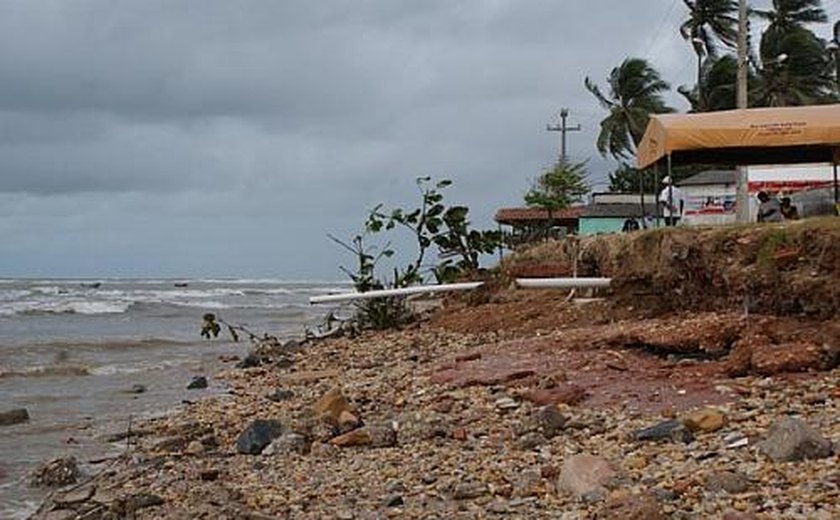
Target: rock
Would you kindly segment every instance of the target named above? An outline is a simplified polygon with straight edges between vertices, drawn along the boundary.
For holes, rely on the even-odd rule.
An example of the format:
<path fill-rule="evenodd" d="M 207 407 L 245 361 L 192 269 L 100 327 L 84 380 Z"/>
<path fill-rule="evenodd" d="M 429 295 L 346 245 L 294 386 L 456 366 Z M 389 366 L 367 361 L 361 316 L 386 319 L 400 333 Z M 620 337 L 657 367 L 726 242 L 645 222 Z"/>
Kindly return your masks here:
<path fill-rule="evenodd" d="M 280 435 L 283 431 L 282 425 L 279 421 L 258 419 L 252 422 L 239 437 L 236 442 L 236 447 L 238 452 L 244 454 L 260 454 L 266 446 L 270 444 L 272 440 Z"/>
<path fill-rule="evenodd" d="M 112 507 L 112 511 L 123 517 L 128 517 L 133 518 L 136 511 L 150 507 L 158 506 L 164 504 L 164 500 L 159 496 L 154 494 L 141 492 L 116 499 Z"/>
<path fill-rule="evenodd" d="M 80 475 L 77 459 L 72 456 L 64 458 L 56 458 L 48 461 L 39 467 L 31 474 L 29 479 L 30 485 L 38 487 L 58 487 L 76 483 Z"/>
<path fill-rule="evenodd" d="M 742 473 L 729 471 L 716 471 L 707 476 L 706 482 L 706 489 L 712 492 L 717 492 L 724 491 L 731 494 L 736 494 L 748 491 L 752 485 L 750 479 Z"/>
<path fill-rule="evenodd" d="M 396 418 L 399 443 L 405 444 L 437 438 L 444 438 L 450 436 L 450 427 L 448 418 L 441 414 L 431 411 L 422 413 L 420 412 L 409 412 L 401 414 Z"/>
<path fill-rule="evenodd" d="M 198 455 L 204 452 L 205 448 L 204 444 L 201 441 L 195 440 L 189 443 L 184 450 L 185 453 L 192 455 Z"/>
<path fill-rule="evenodd" d="M 566 492 L 579 499 L 589 494 L 596 493 L 606 493 L 607 487 L 618 476 L 607 460 L 600 457 L 587 454 L 578 454 L 567 459 L 564 463 L 557 481 L 558 490 Z"/>
<path fill-rule="evenodd" d="M 513 485 L 513 497 L 523 497 L 536 496 L 542 494 L 542 477 L 540 471 L 528 470 L 519 475 Z"/>
<path fill-rule="evenodd" d="M 235 365 L 236 368 L 243 369 L 258 367 L 262 364 L 262 358 L 254 352 L 250 352 L 247 356 Z"/>
<path fill-rule="evenodd" d="M 350 405 L 348 401 L 339 388 L 333 388 L 326 393 L 312 406 L 316 416 L 322 421 L 334 427 L 349 429 L 358 426 L 361 422 Z"/>
<path fill-rule="evenodd" d="M 689 443 L 693 440 L 693 436 L 690 430 L 679 420 L 669 420 L 657 424 L 653 426 L 639 430 L 633 433 L 633 439 L 640 441 L 650 441 L 671 440 L 677 442 Z"/>
<path fill-rule="evenodd" d="M 187 385 L 187 389 L 204 389 L 208 387 L 208 382 L 206 376 L 197 376 L 192 379 L 192 381 Z"/>
<path fill-rule="evenodd" d="M 96 491 L 96 487 L 92 485 L 86 485 L 77 489 L 73 489 L 66 492 L 57 494 L 52 500 L 59 506 L 67 506 L 87 501 L 92 497 Z"/>
<path fill-rule="evenodd" d="M 328 460 L 336 457 L 340 451 L 339 448 L 325 442 L 317 441 L 318 440 L 311 442 L 309 456 L 321 459 Z"/>
<path fill-rule="evenodd" d="M 480 482 L 474 482 L 468 481 L 466 482 L 457 483 L 452 490 L 452 498 L 455 500 L 463 500 L 477 498 L 486 494 L 487 494 L 488 490 L 486 485 Z"/>
<path fill-rule="evenodd" d="M 655 497 L 648 494 L 641 495 L 627 495 L 609 498 L 597 514 L 595 518 L 610 520 L 665 520 L 667 517 Z"/>
<path fill-rule="evenodd" d="M 339 447 L 364 446 L 375 448 L 395 446 L 396 442 L 397 433 L 390 424 L 374 424 L 364 426 L 334 438 L 329 441 L 330 444 Z"/>
<path fill-rule="evenodd" d="M 18 409 L 14 409 L 4 412 L 0 412 L 0 426 L 6 426 L 18 424 L 28 421 L 30 417 L 26 408 L 19 408 Z"/>
<path fill-rule="evenodd" d="M 682 421 L 685 426 L 694 433 L 701 432 L 710 432 L 715 431 L 723 427 L 726 422 L 726 417 L 724 413 L 719 410 L 712 408 L 706 408 L 692 412 L 684 417 Z"/>
<path fill-rule="evenodd" d="M 758 443 L 759 450 L 776 462 L 789 461 L 797 461 L 805 459 L 817 459 L 829 457 L 832 453 L 832 446 L 830 441 L 819 434 L 800 419 L 790 417 L 786 417 L 771 426 L 765 438 Z"/>
<path fill-rule="evenodd" d="M 293 358 L 283 355 L 285 356 L 280 356 L 274 361 L 274 366 L 281 369 L 288 368 L 294 365 L 295 361 Z"/>
<path fill-rule="evenodd" d="M 45 520 L 75 520 L 78 516 L 77 512 L 72 509 L 59 509 L 48 512 L 43 518 Z"/>
<path fill-rule="evenodd" d="M 545 443 L 546 439 L 541 433 L 535 432 L 529 432 L 521 436 L 517 441 L 517 445 L 521 450 L 525 451 L 529 451 L 534 449 L 540 446 Z"/>
<path fill-rule="evenodd" d="M 398 507 L 404 505 L 404 500 L 402 496 L 397 494 L 389 495 L 384 501 L 384 506 L 389 508 Z"/>
<path fill-rule="evenodd" d="M 263 455 L 286 455 L 294 453 L 304 455 L 309 453 L 310 449 L 310 443 L 306 437 L 298 433 L 286 433 L 273 440 L 263 451 Z"/>
<path fill-rule="evenodd" d="M 565 428 L 569 418 L 560 413 L 556 406 L 549 405 L 541 407 L 535 412 L 533 420 L 538 430 L 542 432 L 545 437 L 552 438 Z"/>
<path fill-rule="evenodd" d="M 124 390 L 124 393 L 131 394 L 141 394 L 146 392 L 147 391 L 147 387 L 145 385 L 141 384 L 133 384 L 130 389 Z"/>
<path fill-rule="evenodd" d="M 220 472 L 218 469 L 209 469 L 200 471 L 199 478 L 203 481 L 214 481 L 218 479 Z"/>
<path fill-rule="evenodd" d="M 276 389 L 265 397 L 270 400 L 274 402 L 279 402 L 291 399 L 295 396 L 294 392 L 292 390 L 284 389 Z"/>
<path fill-rule="evenodd" d="M 517 409 L 520 405 L 520 403 L 514 399 L 510 397 L 503 397 L 496 400 L 495 403 L 496 409 L 502 411 Z"/>

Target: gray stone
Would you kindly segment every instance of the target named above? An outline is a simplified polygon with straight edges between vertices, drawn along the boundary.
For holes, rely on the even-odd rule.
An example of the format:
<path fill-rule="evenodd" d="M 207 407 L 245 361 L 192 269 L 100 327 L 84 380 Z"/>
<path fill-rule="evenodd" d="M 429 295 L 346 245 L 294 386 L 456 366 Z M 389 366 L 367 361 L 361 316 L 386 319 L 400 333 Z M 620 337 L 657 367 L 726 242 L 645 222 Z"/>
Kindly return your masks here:
<path fill-rule="evenodd" d="M 710 474 L 707 478 L 706 483 L 706 487 L 709 491 L 716 492 L 724 491 L 731 494 L 736 494 L 748 491 L 751 487 L 752 483 L 748 477 L 738 472 L 726 471 L 717 471 Z"/>
<path fill-rule="evenodd" d="M 268 399 L 274 402 L 279 402 L 291 399 L 295 396 L 294 392 L 292 390 L 282 389 L 276 389 L 275 391 L 267 395 Z"/>
<path fill-rule="evenodd" d="M 0 412 L 0 426 L 6 426 L 18 424 L 28 421 L 30 417 L 28 411 L 24 408 L 17 408 L 19 409 L 14 409 L 4 412 Z"/>
<path fill-rule="evenodd" d="M 286 433 L 273 440 L 262 452 L 265 455 L 286 455 L 294 453 L 304 455 L 309 453 L 310 449 L 310 442 L 305 436 L 298 433 Z"/>
<path fill-rule="evenodd" d="M 517 440 L 517 445 L 520 449 L 524 451 L 528 451 L 533 450 L 538 447 L 545 443 L 546 439 L 541 433 L 531 432 L 523 435 Z"/>
<path fill-rule="evenodd" d="M 640 441 L 652 441 L 669 440 L 678 442 L 689 443 L 693 441 L 693 433 L 680 421 L 675 419 L 662 422 L 650 427 L 639 430 L 633 433 L 633 439 Z"/>
<path fill-rule="evenodd" d="M 94 494 L 96 490 L 96 487 L 92 485 L 87 485 L 79 488 L 64 492 L 56 495 L 53 500 L 57 505 L 64 506 L 80 503 L 89 500 Z"/>
<path fill-rule="evenodd" d="M 404 413 L 397 417 L 397 433 L 398 439 L 401 444 L 407 444 L 437 438 L 444 438 L 449 437 L 451 428 L 449 423 L 449 419 L 444 415 L 433 411 L 423 412 L 415 412 Z"/>
<path fill-rule="evenodd" d="M 533 417 L 537 427 L 547 438 L 551 438 L 555 436 L 565 428 L 570 418 L 564 416 L 554 405 L 547 405 L 539 408 Z"/>
<path fill-rule="evenodd" d="M 580 499 L 587 495 L 597 494 L 601 495 L 605 494 L 608 485 L 617 478 L 617 474 L 609 463 L 603 458 L 587 454 L 580 454 L 571 457 L 565 461 L 557 481 L 558 490 L 568 493 L 575 497 Z"/>
<path fill-rule="evenodd" d="M 829 457 L 832 453 L 832 443 L 799 419 L 787 417 L 772 425 L 764 439 L 758 443 L 759 450 L 776 462 L 789 461 L 798 461 L 806 459 L 817 459 Z"/>
<path fill-rule="evenodd" d="M 385 499 L 384 503 L 385 507 L 399 507 L 404 505 L 404 500 L 402 496 L 397 494 L 393 494 L 395 495 L 390 495 Z"/>
<path fill-rule="evenodd" d="M 239 437 L 236 442 L 237 452 L 244 454 L 258 454 L 262 452 L 264 448 L 270 444 L 272 440 L 279 436 L 283 433 L 283 426 L 279 421 L 258 419 L 252 422 Z"/>
<path fill-rule="evenodd" d="M 187 389 L 204 389 L 208 387 L 208 382 L 206 376 L 197 376 L 192 379 L 192 381 L 187 385 Z"/>
<path fill-rule="evenodd" d="M 236 368 L 242 369 L 258 367 L 262 364 L 262 358 L 254 352 L 250 352 L 247 356 L 235 365 Z"/>
<path fill-rule="evenodd" d="M 485 495 L 488 491 L 487 486 L 479 482 L 463 482 L 455 485 L 452 494 L 453 499 L 458 500 L 463 500 L 475 498 Z"/>

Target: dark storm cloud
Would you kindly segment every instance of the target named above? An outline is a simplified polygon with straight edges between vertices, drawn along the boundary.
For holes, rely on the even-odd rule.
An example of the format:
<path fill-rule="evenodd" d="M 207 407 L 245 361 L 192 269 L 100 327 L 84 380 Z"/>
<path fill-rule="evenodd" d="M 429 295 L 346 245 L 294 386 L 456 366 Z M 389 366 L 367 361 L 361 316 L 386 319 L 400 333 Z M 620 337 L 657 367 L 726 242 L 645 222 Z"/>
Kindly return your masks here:
<path fill-rule="evenodd" d="M 45 243 L 17 237 L 59 233 L 65 258 L 89 241 L 86 230 L 97 229 L 97 250 L 109 259 L 108 247 L 172 254 L 175 242 L 188 249 L 190 244 L 234 269 L 236 265 L 267 269 L 284 258 L 303 269 L 328 260 L 325 232 L 351 233 L 367 208 L 385 200 L 397 205 L 414 201 L 414 177 L 428 175 L 455 179 L 450 199 L 471 204 L 476 222 L 489 225 L 495 207 L 520 203 L 529 182 L 556 158 L 558 136 L 544 131 L 562 105 L 572 108 L 572 124 L 581 123 L 585 130 L 569 136 L 569 153 L 576 160 L 590 158 L 591 181 L 602 186 L 611 165 L 598 157 L 593 145 L 602 111 L 581 84 L 587 75 L 602 84 L 609 70 L 630 54 L 651 57 L 673 84 L 691 80 L 692 53 L 676 33 L 682 4 L 673 1 L 439 0 L 403 2 L 391 0 L 256 1 L 202 0 L 144 0 L 32 1 L 0 1 L 0 195 L 26 201 L 0 209 L 1 244 L 17 244 L 18 265 L 35 255 L 56 255 Z M 261 254 L 239 260 L 222 245 L 197 238 L 218 229 L 247 251 L 259 244 Z M 282 246 L 290 239 L 318 260 L 301 260 Z M 130 247 L 121 237 L 134 236 Z"/>

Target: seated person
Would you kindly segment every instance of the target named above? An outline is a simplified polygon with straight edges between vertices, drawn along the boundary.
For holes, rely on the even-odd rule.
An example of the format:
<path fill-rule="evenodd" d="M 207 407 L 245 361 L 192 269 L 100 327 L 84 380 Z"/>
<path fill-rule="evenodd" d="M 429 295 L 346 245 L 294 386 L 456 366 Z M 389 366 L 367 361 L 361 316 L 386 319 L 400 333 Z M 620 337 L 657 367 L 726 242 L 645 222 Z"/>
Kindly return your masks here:
<path fill-rule="evenodd" d="M 789 196 L 783 196 L 780 200 L 780 211 L 785 220 L 798 220 L 799 218 L 798 210 L 796 206 L 792 205 L 791 200 Z"/>

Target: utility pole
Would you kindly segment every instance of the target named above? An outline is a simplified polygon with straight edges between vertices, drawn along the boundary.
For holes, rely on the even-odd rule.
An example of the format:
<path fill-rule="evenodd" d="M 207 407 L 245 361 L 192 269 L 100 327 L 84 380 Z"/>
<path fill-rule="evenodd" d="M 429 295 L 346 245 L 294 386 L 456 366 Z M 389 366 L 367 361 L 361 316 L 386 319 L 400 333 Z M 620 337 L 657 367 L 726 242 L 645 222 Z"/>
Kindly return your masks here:
<path fill-rule="evenodd" d="M 739 0 L 739 19 L 737 49 L 737 59 L 738 63 L 737 76 L 737 109 L 743 109 L 748 108 L 748 94 L 747 53 L 747 49 L 748 13 L 746 0 Z"/>
<path fill-rule="evenodd" d="M 739 110 L 748 108 L 747 40 L 747 17 L 748 13 L 746 0 L 739 0 L 739 23 L 737 47 L 737 106 Z M 738 166 L 736 173 L 736 223 L 746 223 L 749 219 L 749 207 L 747 169 L 743 166 Z"/>
<path fill-rule="evenodd" d="M 560 146 L 560 159 L 565 162 L 566 159 L 566 133 L 573 131 L 580 131 L 581 127 L 579 124 L 573 127 L 567 126 L 567 118 L 569 114 L 569 109 L 563 107 L 560 112 L 561 121 L 561 125 L 552 125 L 548 124 L 546 128 L 547 131 L 556 131 L 561 133 Z"/>

